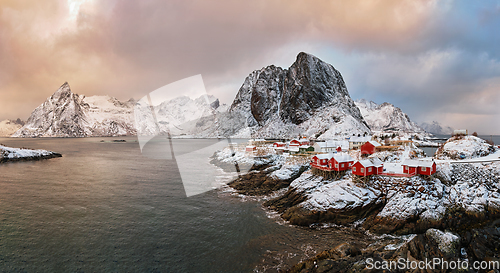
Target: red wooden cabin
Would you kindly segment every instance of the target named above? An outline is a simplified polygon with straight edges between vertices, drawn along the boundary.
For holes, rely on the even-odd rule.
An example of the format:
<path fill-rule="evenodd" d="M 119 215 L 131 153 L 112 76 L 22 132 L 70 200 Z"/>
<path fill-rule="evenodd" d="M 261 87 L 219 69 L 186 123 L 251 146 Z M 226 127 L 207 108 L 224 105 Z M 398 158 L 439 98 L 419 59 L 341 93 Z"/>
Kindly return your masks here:
<path fill-rule="evenodd" d="M 369 159 L 358 161 L 352 166 L 352 172 L 354 175 L 363 176 L 375 175 L 379 174 L 383 172 L 383 163 L 377 158 L 372 158 L 374 159 Z"/>
<path fill-rule="evenodd" d="M 376 152 L 376 148 L 380 146 L 381 146 L 381 144 L 375 141 L 370 140 L 365 143 L 360 147 L 361 151 L 361 154 L 366 154 L 370 155 Z"/>
<path fill-rule="evenodd" d="M 347 154 L 333 154 L 321 154 L 313 156 L 311 160 L 311 166 L 318 169 L 328 171 L 344 171 L 350 169 L 354 161 L 352 157 Z"/>
<path fill-rule="evenodd" d="M 436 171 L 436 164 L 434 161 L 424 160 L 406 160 L 402 163 L 403 169 L 403 173 L 414 175 L 418 174 L 423 175 L 431 175 L 435 173 Z"/>

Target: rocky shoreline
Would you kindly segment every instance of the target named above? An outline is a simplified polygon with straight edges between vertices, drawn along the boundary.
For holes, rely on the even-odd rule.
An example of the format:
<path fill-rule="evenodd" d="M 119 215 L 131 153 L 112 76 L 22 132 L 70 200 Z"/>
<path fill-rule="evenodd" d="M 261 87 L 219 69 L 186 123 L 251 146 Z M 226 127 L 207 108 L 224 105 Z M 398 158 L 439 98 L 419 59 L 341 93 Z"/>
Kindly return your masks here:
<path fill-rule="evenodd" d="M 387 245 L 375 250 L 362 242 L 351 241 L 329 249 L 318 249 L 318 255 L 288 268 L 289 272 L 352 272 L 364 269 L 368 258 L 376 260 L 396 260 L 400 258 L 420 260 L 430 257 L 442 258 L 446 260 L 491 261 L 500 261 L 500 181 L 500 164 L 440 164 L 438 175 L 431 178 L 416 177 L 408 178 L 392 178 L 373 176 L 366 184 L 354 183 L 349 172 L 339 180 L 334 181 L 312 174 L 309 170 L 308 164 L 288 165 L 275 157 L 264 164 L 260 164 L 228 185 L 241 194 L 255 196 L 268 196 L 281 189 L 280 194 L 262 203 L 265 208 L 278 213 L 289 224 L 313 229 L 322 224 L 331 224 L 354 227 L 361 231 L 367 231 L 374 236 L 399 235 L 414 236 L 411 240 L 393 249 Z M 439 248 L 440 236 L 457 238 L 450 253 Z M 221 161 L 214 157 L 212 163 Z M 287 169 L 297 170 L 294 172 L 286 172 Z"/>

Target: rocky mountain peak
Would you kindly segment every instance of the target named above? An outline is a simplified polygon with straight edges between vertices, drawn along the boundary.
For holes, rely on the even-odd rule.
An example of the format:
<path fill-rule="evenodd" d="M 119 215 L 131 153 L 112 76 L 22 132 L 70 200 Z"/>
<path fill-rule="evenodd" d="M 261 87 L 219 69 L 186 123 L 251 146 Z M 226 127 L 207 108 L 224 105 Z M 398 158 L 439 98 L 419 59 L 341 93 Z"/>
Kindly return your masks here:
<path fill-rule="evenodd" d="M 341 74 L 331 65 L 310 54 L 302 52 L 297 55 L 295 62 L 287 69 L 271 65 L 251 73 L 245 80 L 231 106 L 230 113 L 244 119 L 247 127 L 255 128 L 251 130 L 261 130 L 263 126 L 270 133 L 260 134 L 272 136 L 271 127 L 275 126 L 288 127 L 284 131 L 295 134 L 297 130 L 318 131 L 304 129 L 309 126 L 304 122 L 310 121 L 312 117 L 325 120 L 319 131 L 327 132 L 333 123 L 342 123 L 345 117 L 349 117 L 350 129 L 355 128 L 360 132 L 370 131 L 359 111 L 350 97 Z M 299 125 L 304 128 L 298 129 L 293 127 Z"/>

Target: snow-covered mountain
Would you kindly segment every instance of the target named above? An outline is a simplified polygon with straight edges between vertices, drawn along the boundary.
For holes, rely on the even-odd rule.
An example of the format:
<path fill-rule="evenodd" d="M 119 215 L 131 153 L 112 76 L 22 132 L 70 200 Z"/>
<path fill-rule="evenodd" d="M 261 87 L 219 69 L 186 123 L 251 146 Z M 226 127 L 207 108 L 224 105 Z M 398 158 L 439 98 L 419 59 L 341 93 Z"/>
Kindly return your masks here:
<path fill-rule="evenodd" d="M 372 101 L 367 101 L 362 99 L 355 102 L 365 120 L 368 124 L 371 130 L 376 131 L 399 131 L 417 133 L 422 133 L 425 131 L 415 123 L 411 121 L 407 114 L 406 114 L 399 108 L 391 104 L 386 102 L 379 105 Z"/>
<path fill-rule="evenodd" d="M 16 137 L 73 137 L 106 136 L 135 135 L 136 131 L 133 125 L 133 108 L 136 102 L 132 99 L 126 102 L 122 102 L 114 98 L 107 96 L 95 96 L 87 97 L 73 93 L 68 83 L 64 83 L 58 90 L 41 105 L 34 110 L 24 126 L 11 136 Z"/>
<path fill-rule="evenodd" d="M 245 80 L 227 113 L 218 117 L 217 124 L 215 131 L 209 132 L 213 135 L 240 137 L 264 137 L 268 138 L 289 137 L 299 134 L 315 137 L 322 139 L 368 132 L 370 131 L 360 112 L 349 95 L 346 85 L 339 71 L 329 64 L 312 55 L 303 52 L 298 54 L 295 62 L 287 70 L 273 65 L 252 72 Z"/>
<path fill-rule="evenodd" d="M 185 96 L 181 96 L 161 103 L 152 107 L 154 110 L 154 116 L 152 115 L 151 108 L 148 102 L 141 100 L 137 102 L 135 113 L 135 121 L 140 135 L 160 135 L 168 133 L 174 136 L 183 136 L 183 135 L 195 137 L 203 132 L 212 128 L 217 114 L 227 111 L 227 105 L 221 104 L 217 98 L 211 95 L 203 95 L 195 99 Z"/>
<path fill-rule="evenodd" d="M 433 123 L 428 123 L 424 122 L 420 124 L 420 127 L 424 129 L 425 131 L 433 134 L 444 135 L 450 135 L 452 134 L 454 130 L 452 127 L 446 126 L 441 125 L 439 122 L 435 121 L 431 122 Z"/>
<path fill-rule="evenodd" d="M 18 130 L 25 124 L 22 120 L 18 119 L 16 120 L 4 120 L 0 122 L 0 137 L 6 137 L 10 136 L 16 132 Z"/>
<path fill-rule="evenodd" d="M 421 128 L 410 120 L 400 109 L 388 103 L 380 105 L 362 100 L 355 103 L 351 98 L 341 74 L 331 65 L 312 55 L 303 52 L 298 54 L 295 62 L 286 70 L 272 65 L 253 72 L 246 78 L 229 109 L 215 97 L 204 95 L 195 99 L 185 96 L 181 96 L 157 105 L 150 105 L 147 96 L 138 101 L 131 100 L 123 102 L 108 96 L 97 96 L 87 97 L 73 93 L 68 83 L 64 84 L 41 105 L 35 109 L 24 126 L 11 136 L 18 137 L 74 137 L 136 135 L 156 135 L 170 132 L 173 136 L 286 138 L 301 135 L 323 139 L 328 139 L 370 132 L 370 128 L 375 131 L 383 131 L 392 130 L 410 132 L 424 132 Z"/>

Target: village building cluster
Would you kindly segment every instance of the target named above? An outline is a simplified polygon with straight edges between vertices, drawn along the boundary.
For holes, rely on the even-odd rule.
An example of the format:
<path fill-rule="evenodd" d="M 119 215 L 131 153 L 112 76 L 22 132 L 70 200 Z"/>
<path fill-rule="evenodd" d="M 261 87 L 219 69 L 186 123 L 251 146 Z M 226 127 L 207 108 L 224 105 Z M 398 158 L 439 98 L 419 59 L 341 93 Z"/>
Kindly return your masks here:
<path fill-rule="evenodd" d="M 407 146 L 412 145 L 412 140 L 385 140 L 383 144 L 373 140 L 372 136 L 354 136 L 341 140 L 311 141 L 305 137 L 301 137 L 287 141 L 283 140 L 277 141 L 271 141 L 263 139 L 257 139 L 251 140 L 248 146 L 246 146 L 246 152 L 255 152 L 258 145 L 266 145 L 272 147 L 277 154 L 281 154 L 303 156 L 311 156 L 310 164 L 313 173 L 329 178 L 339 178 L 345 175 L 345 171 L 351 170 L 354 177 L 366 178 L 372 175 L 378 175 L 408 177 L 416 175 L 428 176 L 433 175 L 436 171 L 436 164 L 433 160 L 425 159 L 406 159 L 401 164 L 401 171 L 386 170 L 382 161 L 376 157 L 369 157 L 377 152 L 398 150 L 402 146 Z M 354 159 L 348 152 L 353 150 L 359 150 L 360 160 Z"/>

